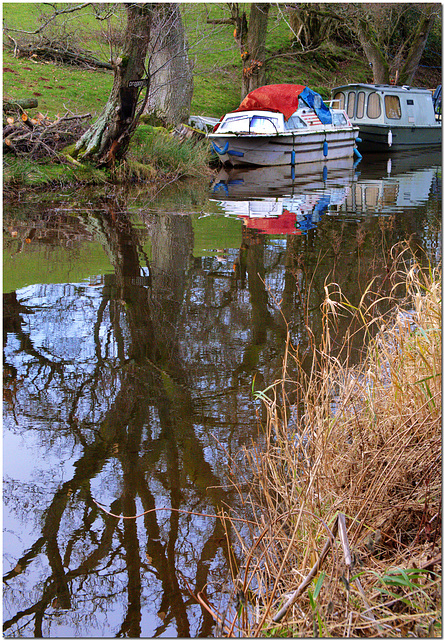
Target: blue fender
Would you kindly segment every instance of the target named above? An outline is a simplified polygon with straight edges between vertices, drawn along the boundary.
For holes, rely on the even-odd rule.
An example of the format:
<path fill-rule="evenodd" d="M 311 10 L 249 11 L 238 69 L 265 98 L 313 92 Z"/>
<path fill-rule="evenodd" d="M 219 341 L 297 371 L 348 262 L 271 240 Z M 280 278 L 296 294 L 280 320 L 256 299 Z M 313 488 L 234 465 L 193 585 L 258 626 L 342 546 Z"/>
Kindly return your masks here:
<path fill-rule="evenodd" d="M 227 152 L 229 145 L 228 140 L 226 143 L 224 147 L 222 148 L 221 148 L 213 141 L 212 140 L 212 145 L 217 154 L 222 155 L 223 155 Z"/>

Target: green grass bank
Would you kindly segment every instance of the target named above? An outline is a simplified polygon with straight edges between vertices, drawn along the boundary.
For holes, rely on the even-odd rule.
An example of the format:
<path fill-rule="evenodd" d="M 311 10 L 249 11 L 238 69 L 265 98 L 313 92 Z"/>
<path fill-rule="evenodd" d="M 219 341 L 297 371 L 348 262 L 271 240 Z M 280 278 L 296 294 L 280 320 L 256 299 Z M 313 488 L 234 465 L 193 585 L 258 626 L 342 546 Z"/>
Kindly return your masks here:
<path fill-rule="evenodd" d="M 105 105 L 113 83 L 112 70 L 82 68 L 48 61 L 35 56 L 15 58 L 10 37 L 4 36 L 3 71 L 3 92 L 6 99 L 38 99 L 38 108 L 28 110 L 29 118 L 35 118 L 40 112 L 52 122 L 68 114 L 90 114 L 92 119 L 96 118 Z M 183 3 L 181 7 L 189 46 L 189 55 L 193 65 L 194 87 L 191 114 L 218 117 L 239 105 L 242 67 L 240 55 L 231 24 L 213 23 L 228 18 L 228 7 L 223 3 Z M 271 5 L 267 38 L 267 83 L 290 82 L 309 85 L 328 98 L 332 87 L 339 83 L 371 80 L 371 69 L 356 44 L 340 45 L 332 41 L 325 41 L 319 49 L 310 53 L 304 52 L 294 55 L 292 37 L 285 14 L 279 5 Z M 204 144 L 181 151 L 172 149 L 165 136 L 157 136 L 158 132 L 147 129 L 141 131 L 131 144 L 127 172 L 119 175 L 119 179 L 158 179 L 166 171 L 166 181 L 173 176 L 207 175 L 208 155 Z M 96 19 L 95 9 L 92 5 L 80 13 L 62 16 L 51 22 L 46 33 L 49 39 L 62 41 L 75 48 L 90 52 L 103 62 L 107 63 L 120 44 L 122 23 L 125 19 L 123 6 L 115 5 L 121 13 L 104 22 Z M 56 186 L 77 181 L 93 184 L 111 181 L 111 174 L 67 163 L 41 163 L 34 169 L 25 160 L 12 158 L 5 153 L 4 183 L 13 186 Z M 3 18 L 7 27 L 33 32 L 46 20 L 53 7 L 42 3 L 4 3 Z M 17 40 L 29 42 L 36 40 L 37 36 L 11 32 Z M 168 144 L 158 157 L 152 157 L 151 151 L 159 152 L 162 143 Z M 171 166 L 165 167 L 166 157 L 172 157 Z"/>

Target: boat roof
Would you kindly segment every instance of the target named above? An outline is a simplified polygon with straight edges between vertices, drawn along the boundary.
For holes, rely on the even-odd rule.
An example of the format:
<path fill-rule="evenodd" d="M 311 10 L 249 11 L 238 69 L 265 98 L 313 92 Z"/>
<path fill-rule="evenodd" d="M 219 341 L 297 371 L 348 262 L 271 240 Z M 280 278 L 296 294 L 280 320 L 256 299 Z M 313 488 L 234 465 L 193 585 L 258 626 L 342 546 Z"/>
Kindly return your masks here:
<path fill-rule="evenodd" d="M 413 87 L 406 85 L 401 86 L 388 84 L 377 84 L 355 83 L 349 83 L 349 84 L 338 86 L 333 88 L 332 91 L 337 91 L 343 89 L 353 89 L 357 88 L 366 89 L 373 91 L 378 91 L 382 92 L 389 91 L 392 93 L 422 93 L 426 92 L 431 94 L 431 92 L 428 88 Z"/>

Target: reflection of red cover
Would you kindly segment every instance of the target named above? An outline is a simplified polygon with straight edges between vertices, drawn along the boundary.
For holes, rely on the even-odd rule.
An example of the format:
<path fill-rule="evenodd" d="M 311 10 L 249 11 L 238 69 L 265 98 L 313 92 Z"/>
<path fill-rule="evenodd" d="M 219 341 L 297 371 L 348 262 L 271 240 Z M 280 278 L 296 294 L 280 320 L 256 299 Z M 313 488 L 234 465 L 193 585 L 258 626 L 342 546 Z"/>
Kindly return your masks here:
<path fill-rule="evenodd" d="M 273 218 L 252 218 L 245 216 L 240 216 L 243 220 L 247 228 L 255 229 L 262 233 L 269 234 L 294 234 L 301 235 L 302 232 L 295 227 L 296 221 L 296 214 L 284 209 L 283 213 L 279 217 Z"/>
<path fill-rule="evenodd" d="M 258 110 L 268 110 L 283 113 L 286 120 L 295 112 L 298 107 L 298 95 L 305 89 L 305 85 L 281 84 L 275 84 L 273 85 L 266 85 L 258 88 L 248 94 L 235 111 Z"/>

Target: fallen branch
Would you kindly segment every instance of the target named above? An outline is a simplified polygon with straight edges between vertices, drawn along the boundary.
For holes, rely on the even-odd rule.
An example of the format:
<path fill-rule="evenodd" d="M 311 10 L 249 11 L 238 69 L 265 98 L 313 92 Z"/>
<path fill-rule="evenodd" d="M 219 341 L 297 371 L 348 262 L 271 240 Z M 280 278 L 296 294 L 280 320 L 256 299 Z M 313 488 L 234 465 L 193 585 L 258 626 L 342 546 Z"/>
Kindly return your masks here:
<path fill-rule="evenodd" d="M 332 537 L 329 537 L 325 544 L 319 557 L 306 577 L 297 589 L 293 593 L 289 595 L 288 600 L 276 614 L 273 618 L 273 622 L 279 622 L 285 615 L 289 608 L 293 605 L 296 600 L 307 588 L 313 579 L 317 574 L 331 547 L 333 546 L 334 540 L 338 530 L 339 516 L 343 514 L 338 514 L 338 515 L 332 529 Z"/>
<path fill-rule="evenodd" d="M 37 42 L 31 42 L 21 43 L 13 39 L 7 34 L 12 43 L 6 45 L 14 50 L 14 57 L 29 57 L 72 65 L 90 68 L 102 68 L 112 70 L 113 68 L 112 64 L 102 61 L 95 57 L 93 53 L 85 50 L 75 48 L 64 42 L 51 41 L 43 38 Z"/>
<path fill-rule="evenodd" d="M 22 110 L 36 108 L 38 107 L 38 103 L 37 99 L 29 99 L 11 100 L 7 100 L 3 99 L 3 112 L 8 113 L 12 113 L 19 112 Z"/>

